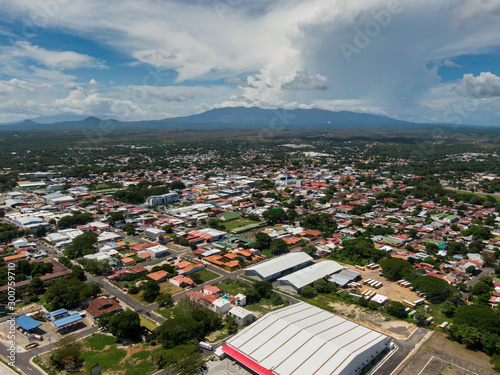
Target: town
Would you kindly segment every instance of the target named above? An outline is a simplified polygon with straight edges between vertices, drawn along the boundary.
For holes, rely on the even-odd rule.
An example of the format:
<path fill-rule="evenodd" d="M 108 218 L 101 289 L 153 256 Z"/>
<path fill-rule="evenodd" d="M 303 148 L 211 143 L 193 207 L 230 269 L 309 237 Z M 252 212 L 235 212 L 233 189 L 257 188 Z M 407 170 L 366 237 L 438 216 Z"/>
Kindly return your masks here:
<path fill-rule="evenodd" d="M 435 151 L 427 163 L 405 156 L 404 145 L 383 145 L 376 141 L 309 141 L 305 139 L 283 139 L 275 144 L 216 140 L 163 144 L 111 144 L 49 155 L 35 149 L 28 155 L 8 154 L 1 177 L 0 270 L 0 344 L 6 351 L 13 336 L 17 347 L 16 370 L 28 374 L 58 373 L 65 371 L 117 371 L 121 374 L 190 373 L 278 374 L 305 373 L 351 374 L 358 373 L 437 374 L 446 367 L 474 374 L 491 374 L 500 364 L 498 309 L 500 302 L 500 187 L 499 156 L 493 148 L 468 152 L 450 147 Z M 25 170 L 13 167 L 22 160 Z"/>

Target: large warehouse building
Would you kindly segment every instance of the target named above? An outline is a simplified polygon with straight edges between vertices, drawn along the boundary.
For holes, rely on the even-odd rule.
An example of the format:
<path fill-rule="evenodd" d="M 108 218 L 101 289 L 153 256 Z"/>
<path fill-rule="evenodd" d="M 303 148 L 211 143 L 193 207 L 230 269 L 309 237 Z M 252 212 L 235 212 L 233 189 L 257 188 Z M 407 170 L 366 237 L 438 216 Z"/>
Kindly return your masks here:
<path fill-rule="evenodd" d="M 304 286 L 311 285 L 318 279 L 340 272 L 345 268 L 338 263 L 334 261 L 325 260 L 312 265 L 297 271 L 291 274 L 278 279 L 280 288 L 291 292 L 299 293 Z"/>
<path fill-rule="evenodd" d="M 383 351 L 391 347 L 391 341 L 389 337 L 311 305 L 302 302 L 268 314 L 239 333 L 228 341 L 222 349 L 226 354 L 254 373 L 265 375 L 327 375 L 350 375 L 357 374 Z"/>
<path fill-rule="evenodd" d="M 263 281 L 273 281 L 279 277 L 301 269 L 311 264 L 313 258 L 305 253 L 300 252 L 298 253 L 290 253 L 251 267 L 246 268 L 245 272 L 245 276 Z"/>

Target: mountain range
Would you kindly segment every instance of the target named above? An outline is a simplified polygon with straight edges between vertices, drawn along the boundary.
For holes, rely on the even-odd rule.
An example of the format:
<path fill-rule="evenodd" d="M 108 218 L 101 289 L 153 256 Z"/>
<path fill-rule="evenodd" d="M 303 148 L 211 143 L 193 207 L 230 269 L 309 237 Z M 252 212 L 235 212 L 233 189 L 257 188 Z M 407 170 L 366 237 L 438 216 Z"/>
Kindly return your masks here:
<path fill-rule="evenodd" d="M 92 116 L 84 118 L 79 117 L 75 120 L 67 120 L 69 116 L 53 116 L 53 120 L 64 119 L 60 121 L 49 122 L 51 118 L 41 118 L 14 123 L 0 124 L 0 130 L 11 131 L 65 131 L 91 129 L 172 129 L 199 130 L 222 129 L 250 129 L 261 128 L 297 130 L 355 128 L 359 129 L 368 128 L 398 128 L 425 127 L 431 125 L 403 121 L 377 115 L 344 111 L 335 112 L 317 109 L 297 109 L 293 110 L 275 109 L 264 109 L 256 107 L 227 107 L 218 109 L 213 109 L 200 114 L 183 117 L 171 118 L 160 120 L 134 121 L 122 121 L 111 119 L 102 120 Z"/>

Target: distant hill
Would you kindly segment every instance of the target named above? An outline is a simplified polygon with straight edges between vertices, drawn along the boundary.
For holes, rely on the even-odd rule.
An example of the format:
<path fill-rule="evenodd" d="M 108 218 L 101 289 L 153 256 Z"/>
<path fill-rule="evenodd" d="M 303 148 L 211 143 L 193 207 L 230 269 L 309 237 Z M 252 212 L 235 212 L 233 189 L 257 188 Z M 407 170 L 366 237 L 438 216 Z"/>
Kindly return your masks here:
<path fill-rule="evenodd" d="M 248 108 L 244 107 L 227 107 L 229 108 L 213 109 L 197 115 L 159 120 L 135 121 L 102 120 L 92 116 L 77 120 L 46 123 L 47 118 L 40 118 L 40 122 L 31 120 L 20 122 L 0 125 L 0 130 L 17 131 L 56 131 L 130 129 L 176 129 L 197 130 L 220 129 L 253 129 L 261 127 L 269 127 L 273 129 L 305 130 L 312 129 L 369 128 L 399 128 L 424 127 L 429 125 L 402 121 L 378 115 L 342 111 L 338 112 L 316 109 L 274 110 L 255 107 Z M 54 118 L 64 118 L 55 116 Z"/>

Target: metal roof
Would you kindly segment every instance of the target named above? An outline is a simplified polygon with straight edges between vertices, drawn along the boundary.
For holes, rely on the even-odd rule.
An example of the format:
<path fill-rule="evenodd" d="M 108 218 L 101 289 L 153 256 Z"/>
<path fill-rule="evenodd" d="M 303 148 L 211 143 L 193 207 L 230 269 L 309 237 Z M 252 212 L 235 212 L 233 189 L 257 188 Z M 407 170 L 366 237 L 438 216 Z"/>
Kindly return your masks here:
<path fill-rule="evenodd" d="M 74 314 L 54 321 L 52 323 L 58 328 L 74 323 L 80 320 L 82 320 L 82 317 L 78 314 Z"/>
<path fill-rule="evenodd" d="M 287 283 L 291 285 L 298 290 L 303 287 L 311 284 L 315 281 L 327 275 L 330 275 L 339 271 L 343 269 L 341 265 L 334 261 L 321 261 L 303 269 L 286 276 L 278 279 L 278 281 Z"/>
<path fill-rule="evenodd" d="M 302 252 L 297 253 L 290 253 L 273 259 L 264 263 L 253 266 L 246 269 L 246 271 L 254 271 L 258 273 L 262 278 L 266 278 L 273 275 L 284 271 L 299 265 L 305 262 L 313 260 L 313 258 L 307 254 Z"/>
<path fill-rule="evenodd" d="M 228 355 L 233 356 L 235 350 L 250 360 L 275 374 L 285 375 L 298 374 L 338 374 L 351 373 L 354 368 L 366 365 L 375 353 L 381 352 L 386 346 L 391 338 L 311 305 L 302 302 L 268 314 L 227 341 L 227 345 L 231 350 L 223 349 Z"/>
<path fill-rule="evenodd" d="M 352 270 L 344 269 L 339 272 L 335 273 L 329 278 L 328 282 L 333 282 L 338 285 L 342 287 L 355 279 L 360 275 L 360 273 Z"/>
<path fill-rule="evenodd" d="M 15 319 L 15 323 L 17 324 L 24 329 L 29 331 L 42 325 L 41 323 L 30 317 L 25 315 L 23 315 Z"/>

